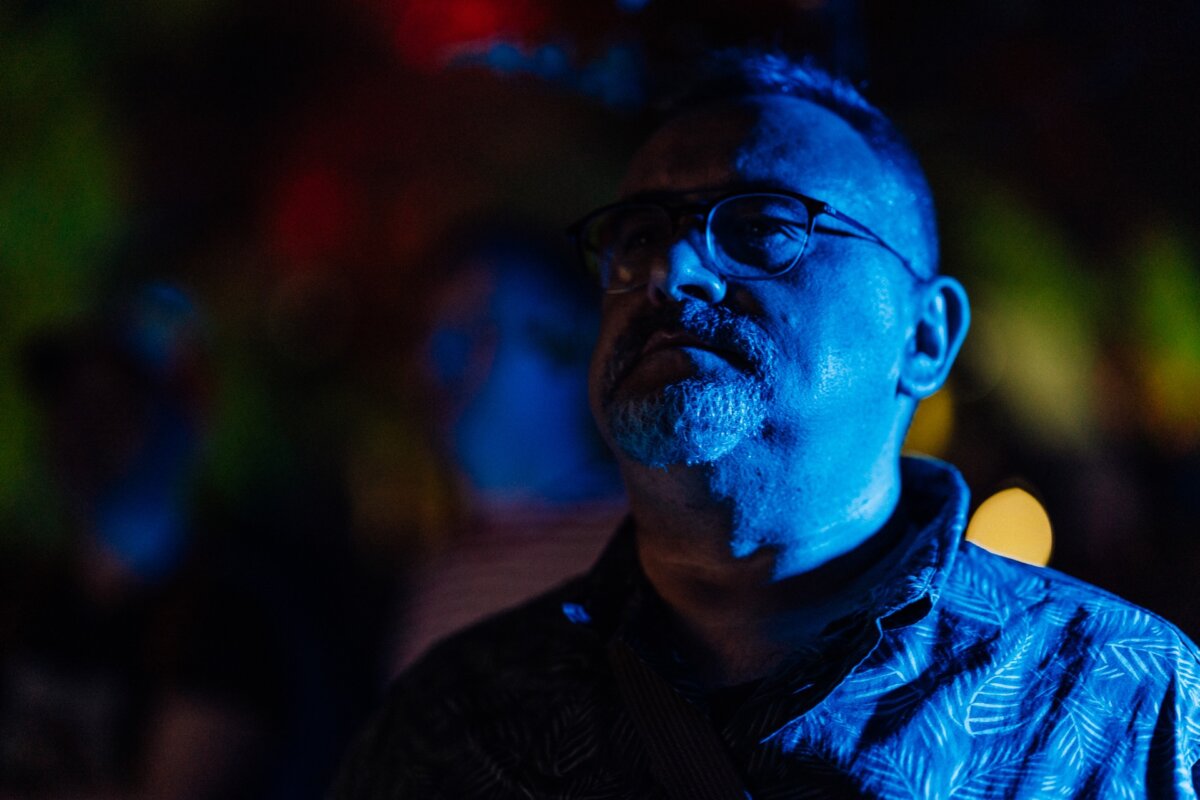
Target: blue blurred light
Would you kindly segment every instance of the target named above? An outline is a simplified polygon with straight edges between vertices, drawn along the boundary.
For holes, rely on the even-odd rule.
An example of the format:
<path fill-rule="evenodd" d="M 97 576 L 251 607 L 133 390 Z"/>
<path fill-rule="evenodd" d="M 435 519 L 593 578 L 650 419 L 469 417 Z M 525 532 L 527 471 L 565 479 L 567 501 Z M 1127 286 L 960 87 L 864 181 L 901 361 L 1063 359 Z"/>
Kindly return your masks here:
<path fill-rule="evenodd" d="M 534 53 L 532 59 L 532 71 L 541 77 L 552 80 L 563 81 L 570 80 L 572 70 L 569 55 L 563 47 L 557 45 L 547 44 L 538 48 Z"/>
<path fill-rule="evenodd" d="M 636 46 L 616 44 L 584 68 L 577 81 L 577 88 L 585 94 L 597 97 L 610 106 L 620 108 L 638 107 L 644 103 L 642 60 Z"/>
<path fill-rule="evenodd" d="M 545 44 L 531 52 L 526 52 L 516 43 L 501 40 L 489 43 L 481 49 L 465 49 L 456 56 L 452 63 L 462 66 L 484 66 L 502 75 L 532 75 L 598 99 L 607 105 L 617 108 L 636 108 L 644 103 L 642 58 L 636 46 L 631 44 L 616 44 L 592 61 L 578 68 L 573 65 L 570 48 L 561 44 Z"/>
<path fill-rule="evenodd" d="M 523 68 L 527 62 L 527 58 L 516 45 L 510 42 L 501 41 L 494 44 L 483 58 L 484 62 L 498 72 L 505 74 L 515 73 Z"/>
<path fill-rule="evenodd" d="M 128 316 L 124 323 L 127 342 L 133 353 L 148 365 L 157 370 L 164 370 L 171 366 L 180 349 L 193 332 L 197 317 L 197 310 L 191 298 L 179 288 L 169 284 L 155 283 L 143 287 L 132 301 Z"/>
<path fill-rule="evenodd" d="M 569 621 L 575 624 L 587 624 L 591 622 L 591 617 L 584 607 L 576 603 L 564 602 L 561 607 L 564 615 Z"/>
<path fill-rule="evenodd" d="M 152 424 L 148 440 L 130 470 L 116 480 L 98 501 L 96 513 L 96 531 L 100 540 L 125 566 L 142 579 L 153 582 L 167 577 L 181 561 L 187 541 L 187 529 L 185 517 L 186 481 L 196 445 L 195 431 L 184 415 L 174 411 L 164 411 Z"/>

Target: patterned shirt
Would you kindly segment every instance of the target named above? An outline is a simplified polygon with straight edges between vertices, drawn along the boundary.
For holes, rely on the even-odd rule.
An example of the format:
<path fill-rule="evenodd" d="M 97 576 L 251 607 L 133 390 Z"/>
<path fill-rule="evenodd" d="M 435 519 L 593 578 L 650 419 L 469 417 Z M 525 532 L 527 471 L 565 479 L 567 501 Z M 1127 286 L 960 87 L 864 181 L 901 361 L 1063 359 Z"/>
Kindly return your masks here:
<path fill-rule="evenodd" d="M 687 682 L 686 666 L 656 652 L 654 598 L 638 566 L 628 521 L 590 572 L 541 597 L 447 639 L 396 681 L 385 707 L 351 752 L 334 796 L 342 800 L 407 798 L 665 798 L 621 699 L 604 648 L 616 636 L 646 657 L 679 693 L 710 715 L 753 798 L 1194 798 L 1200 773 L 1200 652 L 1180 631 L 1157 616 L 1055 571 L 1012 562 L 963 541 L 968 493 L 957 471 L 939 461 L 903 460 L 903 507 L 910 524 L 895 547 L 896 568 L 816 645 L 803 649 L 755 685 L 708 694 Z"/>

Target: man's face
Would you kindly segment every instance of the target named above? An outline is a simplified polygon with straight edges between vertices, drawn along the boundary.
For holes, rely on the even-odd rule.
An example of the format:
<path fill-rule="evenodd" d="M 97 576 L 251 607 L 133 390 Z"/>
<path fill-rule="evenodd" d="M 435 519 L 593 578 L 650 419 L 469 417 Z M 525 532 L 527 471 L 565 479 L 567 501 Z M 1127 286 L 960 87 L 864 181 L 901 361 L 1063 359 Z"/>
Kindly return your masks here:
<path fill-rule="evenodd" d="M 858 448 L 868 453 L 894 452 L 907 410 L 898 387 L 901 360 L 912 331 L 913 279 L 896 256 L 833 219 L 820 217 L 800 265 L 775 280 L 747 281 L 715 275 L 704 248 L 702 223 L 686 221 L 669 247 L 664 247 L 647 288 L 604 297 L 600 334 L 591 365 L 591 405 L 603 435 L 621 458 L 651 466 L 712 463 L 738 450 L 751 460 L 758 447 L 774 453 L 843 461 L 836 453 Z M 922 255 L 917 212 L 895 176 L 853 130 L 836 115 L 807 102 L 785 97 L 762 97 L 736 105 L 716 106 L 673 121 L 657 132 L 636 154 L 622 187 L 625 198 L 668 192 L 687 200 L 703 200 L 736 191 L 788 190 L 819 198 L 861 222 L 910 258 Z"/>

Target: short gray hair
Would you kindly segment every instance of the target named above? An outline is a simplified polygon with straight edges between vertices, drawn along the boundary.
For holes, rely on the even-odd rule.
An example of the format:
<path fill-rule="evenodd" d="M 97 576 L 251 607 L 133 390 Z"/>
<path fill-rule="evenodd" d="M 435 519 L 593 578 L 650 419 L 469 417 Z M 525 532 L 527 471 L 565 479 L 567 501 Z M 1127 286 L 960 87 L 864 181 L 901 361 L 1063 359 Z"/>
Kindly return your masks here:
<path fill-rule="evenodd" d="M 920 234 L 927 245 L 928 263 L 922 272 L 932 275 L 938 272 L 938 235 L 935 209 L 931 191 L 923 170 L 904 136 L 880 110 L 868 102 L 854 85 L 822 68 L 811 58 L 795 59 L 778 52 L 755 50 L 732 49 L 713 52 L 700 62 L 687 86 L 660 104 L 661 123 L 704 105 L 759 95 L 783 95 L 805 100 L 836 114 L 858 133 L 884 163 L 890 165 L 911 196 L 921 224 Z"/>

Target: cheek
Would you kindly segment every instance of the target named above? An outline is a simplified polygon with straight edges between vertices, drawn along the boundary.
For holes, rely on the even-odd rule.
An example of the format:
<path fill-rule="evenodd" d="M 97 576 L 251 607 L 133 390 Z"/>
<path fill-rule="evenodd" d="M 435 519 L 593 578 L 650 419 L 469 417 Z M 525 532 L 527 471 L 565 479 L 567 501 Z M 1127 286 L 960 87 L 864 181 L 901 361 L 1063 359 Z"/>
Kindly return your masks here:
<path fill-rule="evenodd" d="M 603 339 L 599 339 L 596 348 L 593 352 L 589 366 L 588 379 L 588 395 L 589 403 L 594 414 L 599 410 L 600 401 L 599 399 L 604 389 L 606 366 L 607 359 L 605 357 L 606 349 L 603 345 Z"/>
<path fill-rule="evenodd" d="M 837 397 L 842 404 L 859 400 L 872 403 L 893 394 L 897 383 L 904 337 L 901 321 L 903 316 L 893 289 L 884 281 L 848 286 L 834 280 L 823 285 L 813 281 L 787 310 L 776 315 L 780 327 L 775 340 L 781 342 L 781 354 L 790 367 L 789 391 L 806 393 L 815 401 L 825 397 Z"/>
<path fill-rule="evenodd" d="M 626 327 L 628 315 L 619 301 L 628 298 L 610 296 L 603 300 L 600 323 L 595 346 L 593 350 L 589 366 L 589 399 L 595 412 L 598 408 L 599 398 L 605 388 L 615 343 L 619 335 Z"/>

